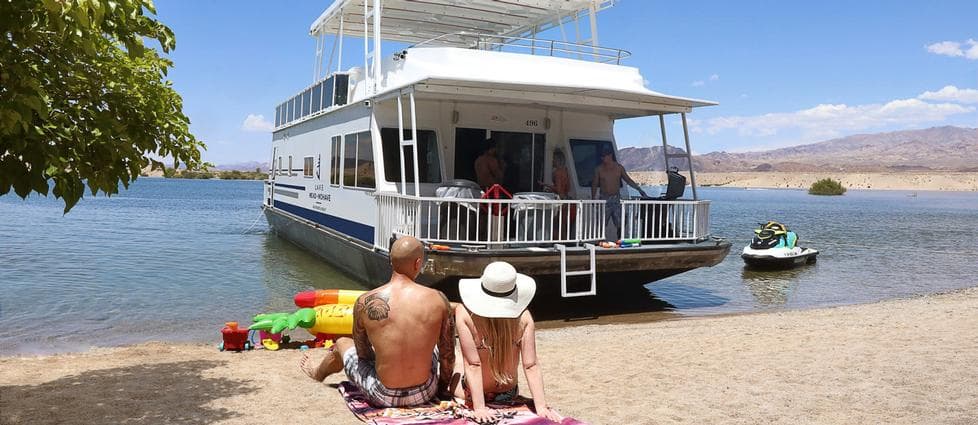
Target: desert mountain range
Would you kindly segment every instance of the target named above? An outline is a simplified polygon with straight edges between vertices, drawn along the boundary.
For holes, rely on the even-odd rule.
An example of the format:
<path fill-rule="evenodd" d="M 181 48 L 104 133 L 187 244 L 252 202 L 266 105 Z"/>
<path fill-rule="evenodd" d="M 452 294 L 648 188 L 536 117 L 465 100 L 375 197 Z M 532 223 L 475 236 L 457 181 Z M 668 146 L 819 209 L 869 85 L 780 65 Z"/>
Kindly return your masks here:
<path fill-rule="evenodd" d="M 871 134 L 860 134 L 816 143 L 764 151 L 739 153 L 713 152 L 702 155 L 694 155 L 693 159 L 697 172 L 761 171 L 811 172 L 941 171 L 978 171 L 978 129 L 945 126 L 918 130 L 910 130 Z M 665 169 L 661 147 L 619 149 L 618 157 L 627 170 L 642 171 L 657 171 Z M 684 159 L 671 159 L 670 164 L 684 169 L 688 168 Z M 684 153 L 683 149 L 670 146 L 669 153 Z"/>

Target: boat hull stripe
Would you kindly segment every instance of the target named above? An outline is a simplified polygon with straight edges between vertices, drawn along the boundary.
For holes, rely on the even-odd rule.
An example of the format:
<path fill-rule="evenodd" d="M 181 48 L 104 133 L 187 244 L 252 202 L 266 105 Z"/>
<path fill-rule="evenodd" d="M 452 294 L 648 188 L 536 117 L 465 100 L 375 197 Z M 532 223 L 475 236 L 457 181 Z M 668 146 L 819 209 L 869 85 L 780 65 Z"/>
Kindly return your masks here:
<path fill-rule="evenodd" d="M 290 185 L 286 184 L 278 183 L 272 183 L 277 187 L 281 187 L 295 189 L 304 191 L 306 188 L 303 186 Z"/>
<path fill-rule="evenodd" d="M 312 210 L 276 200 L 274 203 L 274 207 L 305 219 L 312 221 L 336 231 L 358 239 L 372 245 L 374 242 L 375 229 L 371 226 Z"/>

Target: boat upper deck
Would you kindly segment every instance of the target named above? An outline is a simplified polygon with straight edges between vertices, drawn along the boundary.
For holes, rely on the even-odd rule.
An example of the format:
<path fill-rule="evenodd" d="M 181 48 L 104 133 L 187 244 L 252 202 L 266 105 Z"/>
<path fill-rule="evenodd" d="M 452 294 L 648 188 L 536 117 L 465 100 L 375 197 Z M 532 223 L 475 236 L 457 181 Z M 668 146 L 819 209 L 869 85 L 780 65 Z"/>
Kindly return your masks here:
<path fill-rule="evenodd" d="M 472 32 L 499 37 L 526 37 L 555 27 L 578 18 L 583 14 L 594 13 L 611 7 L 615 2 L 611 0 L 337 0 L 310 26 L 310 33 L 313 37 L 324 35 L 363 36 L 365 26 L 368 33 L 372 33 L 374 23 L 379 21 L 379 33 L 382 40 L 412 43 L 428 42 L 433 45 L 472 48 L 478 47 L 476 40 L 457 33 Z M 383 20 L 374 20 L 373 10 L 378 6 L 383 10 Z"/>

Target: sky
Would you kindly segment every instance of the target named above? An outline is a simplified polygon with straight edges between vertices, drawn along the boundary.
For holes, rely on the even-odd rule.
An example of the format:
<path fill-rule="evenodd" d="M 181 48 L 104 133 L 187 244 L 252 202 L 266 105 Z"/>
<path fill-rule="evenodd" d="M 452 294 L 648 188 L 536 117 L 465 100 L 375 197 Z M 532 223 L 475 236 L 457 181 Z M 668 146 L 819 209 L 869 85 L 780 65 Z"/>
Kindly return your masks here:
<path fill-rule="evenodd" d="M 809 143 L 850 135 L 950 125 L 978 128 L 978 1 L 834 1 L 802 2 L 765 1 L 745 2 L 716 1 L 674 2 L 623 0 L 598 15 L 599 45 L 627 49 L 633 55 L 623 64 L 639 68 L 649 88 L 658 92 L 719 102 L 717 106 L 698 108 L 688 116 L 693 152 L 763 150 Z M 203 159 L 219 165 L 268 160 L 275 106 L 312 83 L 316 42 L 308 33 L 309 25 L 329 6 L 331 0 L 282 2 L 157 0 L 158 19 L 175 30 L 177 47 L 169 56 L 175 63 L 168 77 L 182 97 L 193 133 L 208 145 Z M 657 119 L 637 118 L 617 121 L 614 132 L 619 147 L 661 145 Z M 682 144 L 682 129 L 674 118 L 666 131 L 671 145 Z"/>

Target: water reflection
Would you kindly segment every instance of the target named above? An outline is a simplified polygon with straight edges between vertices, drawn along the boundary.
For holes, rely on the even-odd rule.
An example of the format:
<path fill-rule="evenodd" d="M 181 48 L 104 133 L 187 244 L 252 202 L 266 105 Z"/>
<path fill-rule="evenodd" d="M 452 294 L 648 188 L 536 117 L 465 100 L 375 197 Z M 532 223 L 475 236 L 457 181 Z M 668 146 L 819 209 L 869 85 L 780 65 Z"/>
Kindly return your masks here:
<path fill-rule="evenodd" d="M 267 290 L 265 305 L 268 311 L 288 311 L 296 308 L 292 301 L 294 295 L 299 292 L 312 289 L 350 289 L 363 290 L 367 287 L 331 266 L 322 259 L 269 232 L 263 242 L 264 248 L 262 254 L 262 280 Z"/>
<path fill-rule="evenodd" d="M 774 307 L 786 304 L 791 294 L 797 289 L 800 277 L 807 272 L 808 265 L 801 268 L 796 268 L 785 270 L 757 270 L 744 267 L 742 271 L 742 281 L 758 304 L 765 307 Z"/>

